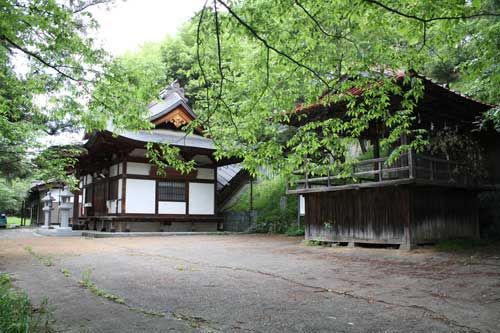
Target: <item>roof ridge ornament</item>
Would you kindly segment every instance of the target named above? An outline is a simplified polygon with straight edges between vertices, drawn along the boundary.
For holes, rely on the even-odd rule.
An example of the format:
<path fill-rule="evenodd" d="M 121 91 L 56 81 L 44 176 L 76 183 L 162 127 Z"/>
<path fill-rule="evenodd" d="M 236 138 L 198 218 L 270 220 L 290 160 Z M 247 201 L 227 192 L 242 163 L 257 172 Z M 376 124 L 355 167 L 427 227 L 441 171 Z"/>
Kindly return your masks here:
<path fill-rule="evenodd" d="M 165 100 L 170 96 L 175 93 L 182 99 L 186 102 L 189 100 L 185 97 L 185 92 L 184 87 L 183 89 L 178 81 L 179 80 L 174 80 L 172 83 L 161 90 L 159 95 L 160 99 Z"/>

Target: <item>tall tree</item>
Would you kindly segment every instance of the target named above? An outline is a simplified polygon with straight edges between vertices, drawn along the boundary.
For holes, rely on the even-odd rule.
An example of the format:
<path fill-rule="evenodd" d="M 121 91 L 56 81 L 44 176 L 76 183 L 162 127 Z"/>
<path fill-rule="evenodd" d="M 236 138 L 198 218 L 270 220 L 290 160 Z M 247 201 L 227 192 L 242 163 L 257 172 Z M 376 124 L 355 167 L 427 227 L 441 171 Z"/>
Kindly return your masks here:
<path fill-rule="evenodd" d="M 267 164 L 289 172 L 306 162 L 324 171 L 330 161 L 324 149 L 338 157 L 347 154 L 346 140 L 338 140 L 342 136 L 356 137 L 374 120 L 383 122 L 393 134 L 382 141 L 382 146 L 391 146 L 403 133 L 414 139 L 403 149 L 421 149 L 427 142 L 422 132 L 412 130 L 413 109 L 422 95 L 422 84 L 417 78 L 406 75 L 404 88 L 395 79 L 397 70 L 424 72 L 430 61 L 440 53 L 448 53 L 463 45 L 476 53 L 480 52 L 485 56 L 480 60 L 483 64 L 469 74 L 473 78 L 488 65 L 496 77 L 500 72 L 495 63 L 499 56 L 496 29 L 500 12 L 483 1 L 414 1 L 336 0 L 330 1 L 308 0 L 288 0 L 270 1 L 258 0 L 236 1 L 215 0 L 207 2 L 197 19 L 197 59 L 201 74 L 198 85 L 206 88 L 197 96 L 204 111 L 196 126 L 202 124 L 221 148 L 220 155 L 243 157 L 248 168 L 255 169 L 258 165 Z M 282 126 L 292 114 L 298 102 L 317 103 L 320 95 L 323 103 L 344 101 L 348 106 L 347 117 L 312 122 L 296 131 L 283 146 L 276 138 L 282 131 Z M 401 95 L 402 101 L 398 112 L 389 112 L 389 95 Z M 338 94 L 353 87 L 364 87 L 363 100 L 347 94 Z M 495 22 L 493 31 L 486 31 L 484 26 Z M 482 51 L 471 36 L 478 36 Z M 494 86 L 484 86 L 484 91 L 492 91 Z M 287 159 L 281 158 L 286 150 Z M 336 159 L 340 165 L 343 159 Z"/>
<path fill-rule="evenodd" d="M 153 89 L 147 89 L 134 83 L 134 73 L 129 73 L 119 61 L 115 61 L 102 49 L 95 46 L 91 34 L 98 25 L 88 10 L 93 6 L 112 2 L 104 0 L 68 0 L 64 1 L 48 0 L 30 1 L 8 0 L 0 0 L 0 152 L 0 160 L 4 162 L 0 168 L 4 175 L 18 169 L 20 156 L 26 156 L 39 149 L 36 138 L 42 133 L 54 134 L 65 128 L 82 128 L 89 132 L 105 128 L 111 121 L 116 128 L 139 128 L 148 127 L 143 110 L 154 94 Z"/>

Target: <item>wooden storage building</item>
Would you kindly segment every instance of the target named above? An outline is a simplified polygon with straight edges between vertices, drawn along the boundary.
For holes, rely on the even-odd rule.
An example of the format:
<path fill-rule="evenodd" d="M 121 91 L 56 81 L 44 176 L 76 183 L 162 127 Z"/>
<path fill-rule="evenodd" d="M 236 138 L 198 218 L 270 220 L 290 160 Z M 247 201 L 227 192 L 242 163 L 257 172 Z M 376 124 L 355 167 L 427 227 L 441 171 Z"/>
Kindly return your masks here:
<path fill-rule="evenodd" d="M 416 245 L 454 238 L 479 238 L 478 207 L 478 192 L 500 189 L 500 134 L 492 129 L 477 130 L 477 122 L 482 114 L 494 106 L 474 100 L 454 92 L 423 77 L 419 77 L 424 83 L 424 95 L 414 111 L 418 120 L 413 126 L 431 131 L 446 128 L 457 128 L 460 132 L 468 135 L 481 149 L 484 171 L 480 176 L 462 167 L 463 161 L 454 161 L 442 156 L 435 156 L 429 151 L 422 153 L 412 151 L 402 154 L 400 158 L 390 166 L 386 164 L 387 157 L 380 157 L 379 140 L 388 135 L 389 131 L 374 125 L 359 138 L 371 142 L 374 158 L 361 161 L 353 165 L 351 178 L 342 182 L 333 174 L 313 178 L 309 170 L 303 170 L 302 178 L 291 182 L 287 190 L 288 194 L 302 195 L 305 199 L 305 236 L 307 240 L 356 243 L 395 244 L 408 249 Z M 322 120 L 337 116 L 345 110 L 345 106 L 337 104 L 324 105 L 319 103 L 298 108 L 298 112 L 304 116 L 292 119 L 292 126 L 301 126 L 312 120 Z M 362 95 L 362 89 L 354 89 L 354 94 Z M 407 138 L 401 137 L 399 144 L 406 144 Z"/>

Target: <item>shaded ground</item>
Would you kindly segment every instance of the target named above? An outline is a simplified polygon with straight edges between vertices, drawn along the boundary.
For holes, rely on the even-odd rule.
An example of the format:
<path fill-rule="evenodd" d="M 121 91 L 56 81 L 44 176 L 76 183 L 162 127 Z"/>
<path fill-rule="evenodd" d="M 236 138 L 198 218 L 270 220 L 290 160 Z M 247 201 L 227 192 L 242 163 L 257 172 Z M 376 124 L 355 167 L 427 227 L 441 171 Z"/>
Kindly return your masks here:
<path fill-rule="evenodd" d="M 99 239 L 37 237 L 27 229 L 0 231 L 0 271 L 11 272 L 17 286 L 26 290 L 36 303 L 46 297 L 54 310 L 55 326 L 59 331 L 87 332 L 244 331 L 266 332 L 271 331 L 403 332 L 447 332 L 474 331 L 497 332 L 500 326 L 500 250 L 490 250 L 483 253 L 449 254 L 427 249 L 408 252 L 381 249 L 308 247 L 302 244 L 300 238 L 250 235 L 224 236 L 193 236 Z M 95 288 L 94 293 L 78 284 L 83 275 Z"/>

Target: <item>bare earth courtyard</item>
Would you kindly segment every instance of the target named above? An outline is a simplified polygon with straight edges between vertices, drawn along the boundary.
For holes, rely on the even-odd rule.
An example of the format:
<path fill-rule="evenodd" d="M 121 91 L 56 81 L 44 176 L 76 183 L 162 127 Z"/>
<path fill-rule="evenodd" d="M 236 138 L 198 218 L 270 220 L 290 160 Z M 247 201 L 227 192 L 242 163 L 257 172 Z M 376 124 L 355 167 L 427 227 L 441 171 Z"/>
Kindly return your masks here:
<path fill-rule="evenodd" d="M 186 236 L 100 239 L 40 237 L 25 229 L 0 231 L 0 272 L 11 273 L 16 286 L 25 290 L 36 303 L 47 297 L 54 314 L 56 330 L 62 332 L 108 332 L 225 331 L 288 332 L 292 331 L 379 332 L 498 332 L 500 327 L 500 252 L 456 254 L 439 252 L 433 249 L 421 249 L 411 252 L 385 249 L 308 247 L 301 243 L 301 238 L 253 235 L 209 236 Z M 82 278 L 95 288 L 94 292 L 78 283 Z"/>

